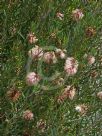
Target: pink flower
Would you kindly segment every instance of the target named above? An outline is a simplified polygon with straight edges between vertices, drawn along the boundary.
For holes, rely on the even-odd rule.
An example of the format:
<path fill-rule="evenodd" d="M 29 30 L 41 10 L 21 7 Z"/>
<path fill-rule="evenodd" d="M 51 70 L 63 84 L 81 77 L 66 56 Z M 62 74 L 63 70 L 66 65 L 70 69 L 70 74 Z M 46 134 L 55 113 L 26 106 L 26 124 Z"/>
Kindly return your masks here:
<path fill-rule="evenodd" d="M 66 55 L 67 50 L 66 52 L 66 50 L 62 50 L 57 48 L 55 51 L 56 55 L 62 59 L 65 59 Z"/>
<path fill-rule="evenodd" d="M 28 40 L 30 44 L 36 43 L 38 40 L 36 37 L 34 33 L 29 33 L 28 36 Z"/>
<path fill-rule="evenodd" d="M 83 18 L 84 16 L 83 12 L 79 9 L 76 9 L 72 11 L 72 15 L 74 20 L 77 21 Z"/>
<path fill-rule="evenodd" d="M 59 12 L 57 12 L 56 16 L 61 20 L 63 20 L 64 16 L 65 15 Z"/>
<path fill-rule="evenodd" d="M 36 45 L 36 46 L 29 50 L 28 55 L 30 58 L 35 59 L 41 58 L 43 55 L 43 51 L 41 47 L 40 49 L 40 47 Z"/>
<path fill-rule="evenodd" d="M 31 86 L 36 84 L 40 81 L 40 77 L 34 72 L 31 72 L 27 75 L 26 80 L 27 85 Z"/>
<path fill-rule="evenodd" d="M 25 120 L 32 120 L 34 115 L 33 114 L 30 110 L 26 110 L 25 112 L 24 110 L 23 117 Z"/>
<path fill-rule="evenodd" d="M 67 75 L 73 75 L 77 73 L 78 67 L 78 61 L 76 60 L 72 57 L 68 57 L 65 63 L 64 69 L 66 72 L 67 73 L 69 74 Z"/>
<path fill-rule="evenodd" d="M 95 57 L 90 55 L 89 57 L 88 55 L 88 64 L 91 65 L 95 62 Z"/>
<path fill-rule="evenodd" d="M 56 63 L 57 61 L 57 59 L 54 52 L 52 51 L 50 52 L 48 52 L 44 53 L 43 59 L 45 60 L 43 61 L 49 64 L 50 63 Z"/>

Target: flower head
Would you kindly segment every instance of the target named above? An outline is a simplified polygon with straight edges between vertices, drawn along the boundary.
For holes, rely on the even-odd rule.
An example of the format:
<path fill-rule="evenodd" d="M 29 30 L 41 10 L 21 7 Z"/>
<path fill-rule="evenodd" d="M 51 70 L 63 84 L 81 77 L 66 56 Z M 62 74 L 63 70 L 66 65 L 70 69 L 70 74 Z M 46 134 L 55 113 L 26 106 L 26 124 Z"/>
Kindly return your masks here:
<path fill-rule="evenodd" d="M 17 89 L 12 89 L 8 91 L 7 94 L 8 98 L 14 102 L 18 100 L 21 94 Z"/>
<path fill-rule="evenodd" d="M 40 80 L 39 74 L 38 76 L 35 72 L 31 72 L 29 73 L 28 73 L 26 77 L 26 81 L 27 85 L 31 86 L 37 84 Z"/>
<path fill-rule="evenodd" d="M 76 9 L 72 11 L 73 20 L 78 21 L 84 17 L 84 15 L 82 11 L 83 10 L 77 9 Z"/>
<path fill-rule="evenodd" d="M 38 40 L 36 37 L 34 33 L 29 33 L 28 36 L 28 40 L 30 44 L 36 43 Z"/>
<path fill-rule="evenodd" d="M 57 59 L 54 52 L 52 51 L 50 52 L 48 52 L 44 53 L 43 59 L 45 60 L 43 61 L 49 64 L 50 63 L 56 63 L 57 61 Z"/>
<path fill-rule="evenodd" d="M 78 67 L 78 61 L 76 60 L 72 57 L 68 57 L 66 60 L 65 64 L 64 69 L 68 75 L 73 75 L 77 73 Z"/>
<path fill-rule="evenodd" d="M 40 49 L 40 47 L 36 45 L 35 47 L 34 47 L 30 50 L 29 50 L 28 54 L 30 58 L 35 59 L 41 58 L 43 55 L 43 51 L 41 47 Z"/>
<path fill-rule="evenodd" d="M 25 112 L 24 110 L 23 117 L 25 120 L 32 120 L 34 115 L 33 114 L 30 110 L 26 110 Z"/>
<path fill-rule="evenodd" d="M 59 12 L 57 12 L 56 16 L 61 20 L 63 20 L 64 16 L 65 15 Z"/>
<path fill-rule="evenodd" d="M 66 50 L 62 50 L 57 48 L 55 51 L 56 55 L 62 59 L 65 59 L 66 55 L 67 50 L 66 52 Z"/>
<path fill-rule="evenodd" d="M 61 103 L 65 100 L 68 99 L 73 100 L 73 98 L 74 98 L 76 93 L 76 89 L 75 88 L 71 86 L 67 86 L 64 90 L 64 92 L 59 96 L 57 101 L 59 102 L 57 103 Z"/>

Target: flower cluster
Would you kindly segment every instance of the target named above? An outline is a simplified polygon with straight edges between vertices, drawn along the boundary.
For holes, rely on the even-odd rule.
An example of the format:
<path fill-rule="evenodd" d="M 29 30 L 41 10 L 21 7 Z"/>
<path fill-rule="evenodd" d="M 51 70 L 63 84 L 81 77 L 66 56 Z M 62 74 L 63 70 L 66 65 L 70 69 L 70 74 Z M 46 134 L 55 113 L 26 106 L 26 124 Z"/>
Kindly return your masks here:
<path fill-rule="evenodd" d="M 46 63 L 49 65 L 52 64 L 54 64 L 59 61 L 58 60 L 59 58 L 66 62 L 65 63 L 63 68 L 65 72 L 66 75 L 71 76 L 75 75 L 77 73 L 79 65 L 79 63 L 76 58 L 67 56 L 67 50 L 63 49 L 57 48 L 53 51 L 48 51 L 42 50 L 44 49 L 40 47 L 36 45 L 34 45 L 36 46 L 29 50 L 28 55 L 28 56 L 34 60 L 38 60 L 41 59 Z M 61 103 L 68 99 L 71 100 L 73 100 L 76 94 L 76 89 L 72 86 L 67 86 L 64 90 L 58 97 L 57 102 L 60 103 Z M 41 79 L 39 75 L 34 72 L 29 72 L 26 78 L 26 81 L 27 85 L 31 86 L 37 84 L 40 80 Z M 72 11 L 72 16 L 73 20 L 78 22 L 80 20 L 84 17 L 84 15 L 81 9 L 76 9 Z M 81 114 L 85 114 L 87 112 L 88 108 L 89 107 L 84 104 L 80 104 L 75 107 L 76 111 L 77 111 Z M 91 55 L 87 55 L 87 54 L 83 57 L 87 59 L 87 63 L 90 65 L 94 64 L 95 62 L 95 57 Z M 86 35 L 89 37 L 93 36 L 95 34 L 95 30 L 91 27 L 88 27 L 86 30 Z M 28 40 L 30 43 L 34 43 L 38 40 L 34 34 L 35 33 L 31 33 L 27 36 L 29 37 Z M 63 20 L 64 18 L 64 14 L 63 14 L 59 12 L 58 11 L 56 15 L 59 20 Z M 44 127 L 44 123 L 41 119 L 37 125 L 37 126 L 41 128 Z M 59 80 L 57 80 L 57 84 L 62 84 L 64 83 L 64 79 L 63 78 L 59 78 Z M 101 99 L 102 99 L 102 92 L 99 92 L 97 95 L 98 98 Z M 96 72 L 92 72 L 94 73 L 91 73 L 91 76 L 96 76 Z M 52 37 L 56 38 L 56 37 L 55 33 L 52 33 Z"/>

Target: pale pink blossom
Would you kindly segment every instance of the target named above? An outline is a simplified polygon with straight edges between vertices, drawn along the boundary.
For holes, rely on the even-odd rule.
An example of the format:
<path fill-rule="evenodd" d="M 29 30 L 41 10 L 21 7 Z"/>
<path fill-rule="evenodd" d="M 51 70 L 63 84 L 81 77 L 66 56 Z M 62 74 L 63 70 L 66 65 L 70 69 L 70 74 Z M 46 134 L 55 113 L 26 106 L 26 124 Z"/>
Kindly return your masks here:
<path fill-rule="evenodd" d="M 37 84 L 40 80 L 39 74 L 38 76 L 35 72 L 31 72 L 29 73 L 28 73 L 26 77 L 26 81 L 27 85 L 31 86 Z"/>
<path fill-rule="evenodd" d="M 38 59 L 42 57 L 43 56 L 43 52 L 42 48 L 36 45 L 36 46 L 29 50 L 28 55 L 30 58 L 34 59 Z"/>
<path fill-rule="evenodd" d="M 94 63 L 95 63 L 95 57 L 90 55 L 89 57 L 88 55 L 88 64 L 91 65 Z"/>
<path fill-rule="evenodd" d="M 32 120 L 34 116 L 32 112 L 30 110 L 26 110 L 25 112 L 24 110 L 23 117 L 25 120 Z"/>
<path fill-rule="evenodd" d="M 57 12 L 56 16 L 61 20 L 63 20 L 64 16 L 65 15 L 59 12 Z"/>
<path fill-rule="evenodd" d="M 78 67 L 78 61 L 76 60 L 72 57 L 68 57 L 66 60 L 64 68 L 65 72 L 69 75 L 73 75 L 77 73 Z"/>
<path fill-rule="evenodd" d="M 77 21 L 83 18 L 84 16 L 83 12 L 81 11 L 83 10 L 77 9 L 76 9 L 72 11 L 73 20 Z"/>
<path fill-rule="evenodd" d="M 57 61 L 57 59 L 54 52 L 52 51 L 50 52 L 48 52 L 44 53 L 43 57 L 44 61 L 45 62 L 49 64 L 50 63 L 56 63 Z"/>
<path fill-rule="evenodd" d="M 38 40 L 35 35 L 35 34 L 31 32 L 31 33 L 28 34 L 28 42 L 31 44 L 36 43 Z"/>
<path fill-rule="evenodd" d="M 65 59 L 66 57 L 66 53 L 67 51 L 66 50 L 62 50 L 57 48 L 55 51 L 56 55 L 62 59 Z"/>

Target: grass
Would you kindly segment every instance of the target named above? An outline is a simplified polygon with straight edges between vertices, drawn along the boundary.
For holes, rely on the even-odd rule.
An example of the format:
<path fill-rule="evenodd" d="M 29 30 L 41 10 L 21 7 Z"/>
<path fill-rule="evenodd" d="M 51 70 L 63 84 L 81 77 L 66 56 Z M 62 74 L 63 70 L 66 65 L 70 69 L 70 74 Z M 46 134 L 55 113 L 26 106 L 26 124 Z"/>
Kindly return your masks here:
<path fill-rule="evenodd" d="M 11 0 L 7 1 L 3 0 L 1 2 L 1 26 L 2 31 L 1 36 L 1 65 L 2 63 L 1 72 L 1 78 L 0 109 L 0 136 L 88 136 L 101 136 L 102 130 L 102 100 L 99 100 L 96 96 L 97 92 L 102 91 L 102 63 L 99 58 L 102 58 L 102 2 L 95 0 L 62 0 L 64 1 L 58 0 L 55 1 L 51 0 Z M 30 63 L 28 57 L 28 51 L 36 44 L 30 44 L 27 39 L 27 35 L 29 32 L 33 32 L 37 35 L 38 40 L 37 44 L 45 50 L 51 50 L 56 47 L 67 50 L 67 55 L 72 56 L 78 60 L 79 64 L 79 68 L 77 74 L 73 76 L 67 78 L 65 84 L 59 88 L 56 89 L 55 81 L 51 81 L 45 80 L 41 81 L 37 86 L 30 87 L 26 84 L 25 79 L 29 65 L 31 71 L 43 70 L 42 71 L 44 77 L 52 77 L 56 72 L 61 73 L 61 76 L 66 78 L 65 74 L 63 71 L 64 61 L 59 61 L 58 65 L 53 65 L 49 66 L 39 61 L 39 65 L 35 62 Z M 77 90 L 76 97 L 72 100 L 67 100 L 60 104 L 57 103 L 57 99 L 64 87 L 71 84 L 75 86 Z M 13 87 L 19 90 L 21 94 L 19 99 L 15 103 L 7 97 L 7 92 Z M 89 109 L 86 115 L 84 117 L 75 111 L 75 106 L 84 103 L 89 105 Z M 82 9 L 84 15 L 83 19 L 78 22 L 72 20 L 72 11 L 77 8 Z M 83 59 L 84 54 L 90 54 L 95 56 L 96 61 L 92 66 L 88 66 L 84 58 Z M 34 113 L 34 118 L 30 121 L 25 120 L 22 116 L 24 111 L 29 109 Z M 87 27 L 90 27 L 95 28 L 96 34 L 91 37 L 86 37 L 85 31 Z M 37 122 L 41 119 L 46 122 L 46 126 L 44 132 L 40 131 L 42 129 L 37 127 Z M 56 16 L 56 12 L 60 12 L 64 14 L 64 18 L 61 22 Z M 93 79 L 90 75 L 93 70 L 97 72 L 98 76 Z M 54 32 L 55 37 L 50 36 Z"/>

